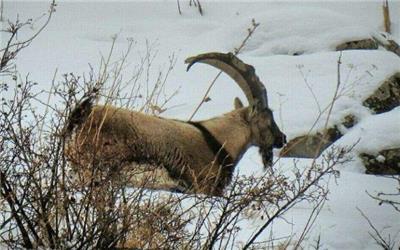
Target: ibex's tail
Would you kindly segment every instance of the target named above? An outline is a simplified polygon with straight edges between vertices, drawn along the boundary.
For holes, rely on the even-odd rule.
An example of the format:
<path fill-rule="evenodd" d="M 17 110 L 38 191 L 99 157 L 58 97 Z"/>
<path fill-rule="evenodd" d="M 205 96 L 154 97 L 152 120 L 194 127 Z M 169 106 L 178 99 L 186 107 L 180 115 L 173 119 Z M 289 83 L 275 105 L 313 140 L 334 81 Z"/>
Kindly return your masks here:
<path fill-rule="evenodd" d="M 71 135 L 74 129 L 83 123 L 89 115 L 91 112 L 95 98 L 91 97 L 88 97 L 84 99 L 79 103 L 77 105 L 72 111 L 69 116 L 66 127 L 65 126 L 65 131 L 67 135 Z"/>

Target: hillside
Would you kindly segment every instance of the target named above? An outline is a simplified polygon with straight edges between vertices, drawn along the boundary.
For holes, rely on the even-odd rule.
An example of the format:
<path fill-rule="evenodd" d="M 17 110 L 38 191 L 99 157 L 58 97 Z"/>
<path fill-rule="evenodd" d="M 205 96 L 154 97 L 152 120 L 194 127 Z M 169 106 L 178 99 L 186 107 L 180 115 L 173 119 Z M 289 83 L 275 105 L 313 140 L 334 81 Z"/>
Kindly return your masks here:
<path fill-rule="evenodd" d="M 381 233 L 397 240 L 394 249 L 398 249 L 400 242 L 400 213 L 387 205 L 380 205 L 367 194 L 397 192 L 399 183 L 383 176 L 367 175 L 359 154 L 364 153 L 376 154 L 382 150 L 400 147 L 400 107 L 381 114 L 376 114 L 362 104 L 385 80 L 400 70 L 400 57 L 382 48 L 375 50 L 348 50 L 341 52 L 336 51 L 336 46 L 345 42 L 369 38 L 376 32 L 382 31 L 381 2 L 254 2 L 250 1 L 238 2 L 201 1 L 205 13 L 201 17 L 196 8 L 188 6 L 188 1 L 181 0 L 182 15 L 178 14 L 176 1 L 134 1 L 118 2 L 90 1 L 84 2 L 60 1 L 57 5 L 57 10 L 48 26 L 18 57 L 16 62 L 20 75 L 29 74 L 29 78 L 38 83 L 38 88 L 49 89 L 56 70 L 60 74 L 72 72 L 82 74 L 89 71 L 89 64 L 96 67 L 101 55 L 106 54 L 112 43 L 112 36 L 117 35 L 114 55 L 119 56 L 128 44 L 127 37 L 135 41 L 129 60 L 129 65 L 123 71 L 126 76 L 140 63 L 140 58 L 147 53 L 150 47 L 155 56 L 149 73 L 151 82 L 155 81 L 158 71 L 168 66 L 169 56 L 174 55 L 176 63 L 166 82 L 166 96 L 178 89 L 177 95 L 168 103 L 166 112 L 159 114 L 164 117 L 187 120 L 201 100 L 209 84 L 219 71 L 205 65 L 199 65 L 187 72 L 184 61 L 187 57 L 210 51 L 230 52 L 241 45 L 253 18 L 259 25 L 238 56 L 245 62 L 254 66 L 258 75 L 267 88 L 269 103 L 274 112 L 275 120 L 290 140 L 296 137 L 337 125 L 343 136 L 330 147 L 342 147 L 355 145 L 351 155 L 353 160 L 337 166 L 340 176 L 336 181 L 329 181 L 329 197 L 304 244 L 305 249 L 311 249 L 319 236 L 323 249 L 380 249 L 368 232 L 373 232 L 359 210 L 363 211 Z M 206 102 L 195 116 L 194 120 L 206 119 L 230 111 L 233 107 L 233 100 L 237 96 L 244 100 L 244 95 L 228 76 L 222 74 L 209 94 L 210 101 Z M 298 237 L 312 212 L 312 205 L 304 201 L 276 221 L 271 229 L 275 238 Z M 35 2 L 5 1 L 4 16 L 11 19 L 19 14 L 20 19 L 40 16 L 47 10 L 48 2 Z M 236 174 L 260 176 L 264 173 L 258 150 L 252 146 L 244 155 L 236 170 Z M 237 241 L 245 241 L 253 230 L 264 223 L 256 214 L 240 222 L 241 232 Z M 298 167 L 307 166 L 313 159 L 289 158 L 280 158 L 275 167 L 289 173 L 295 161 Z M 400 2 L 392 2 L 392 37 L 400 42 Z M 341 58 L 339 95 L 333 106 L 332 113 L 328 112 L 338 81 L 338 62 Z M 359 121 L 349 129 L 341 125 L 344 117 L 351 114 Z M 258 240 L 269 240 L 270 234 L 268 229 Z M 278 158 L 280 150 L 275 150 L 274 155 Z M 13 95 L 11 90 L 4 95 Z M 322 161 L 322 156 L 316 161 Z"/>

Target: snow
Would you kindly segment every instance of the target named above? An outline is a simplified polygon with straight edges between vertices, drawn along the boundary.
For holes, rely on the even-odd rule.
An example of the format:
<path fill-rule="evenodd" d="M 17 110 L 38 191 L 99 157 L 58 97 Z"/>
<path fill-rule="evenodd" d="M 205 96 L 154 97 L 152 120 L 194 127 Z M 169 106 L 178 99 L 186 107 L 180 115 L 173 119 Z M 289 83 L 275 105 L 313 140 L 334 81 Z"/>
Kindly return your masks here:
<path fill-rule="evenodd" d="M 367 27 L 361 23 L 353 22 L 352 18 L 336 11 L 332 11 L 325 8 L 319 7 L 299 6 L 284 6 L 255 12 L 251 17 L 258 22 L 263 24 L 243 51 L 255 56 L 264 56 L 276 54 L 300 54 L 321 51 L 332 48 L 348 39 L 358 39 L 367 37 L 373 31 L 373 27 Z M 221 36 L 223 41 L 230 41 L 233 43 L 243 37 L 249 22 L 251 18 L 238 14 L 239 18 L 239 22 L 232 24 L 228 24 L 216 31 L 226 35 Z M 318 25 L 313 24 L 318 20 Z M 336 23 L 331 21 L 336 19 Z M 235 45 L 231 43 L 231 48 Z M 236 38 L 233 41 L 232 37 Z"/>
<path fill-rule="evenodd" d="M 369 117 L 358 124 L 354 130 L 341 140 L 338 142 L 341 144 L 349 145 L 350 140 L 356 141 L 355 138 L 360 138 L 360 144 L 359 142 L 355 149 L 361 152 L 371 153 L 375 153 L 379 150 L 385 149 L 396 148 L 400 146 L 400 136 L 399 132 L 400 124 L 400 107 L 398 107 L 389 112 L 376 115 Z"/>
<path fill-rule="evenodd" d="M 348 147 L 356 144 L 352 153 L 355 161 L 345 168 L 348 170 L 352 169 L 352 170 L 361 172 L 363 168 L 361 160 L 356 156 L 361 153 L 366 153 L 376 155 L 381 151 L 386 149 L 399 148 L 400 146 L 400 106 L 386 113 L 369 116 L 362 120 L 343 137 L 334 144 L 344 147 Z M 382 160 L 383 156 L 378 159 Z"/>
<path fill-rule="evenodd" d="M 319 114 L 330 106 L 335 90 L 337 82 L 337 63 L 339 56 L 339 52 L 323 52 L 299 57 L 283 56 L 278 56 L 265 59 L 258 57 L 254 60 L 242 58 L 255 66 L 259 75 L 268 88 L 270 103 L 271 107 L 281 113 L 282 119 L 281 124 L 284 128 L 290 124 L 291 130 L 286 132 L 290 139 L 309 131 Z M 339 97 L 335 103 L 333 113 L 329 120 L 328 127 L 339 123 L 347 115 L 351 113 L 360 118 L 370 115 L 369 110 L 361 105 L 362 101 L 368 97 L 385 78 L 398 70 L 400 63 L 400 59 L 393 54 L 382 51 L 359 52 L 355 51 L 345 51 L 342 56 L 341 75 L 341 84 L 339 88 Z M 313 130 L 320 130 L 324 127 L 328 112 L 324 111 Z"/>
<path fill-rule="evenodd" d="M 267 87 L 270 106 L 273 110 L 277 123 L 290 139 L 308 132 L 322 129 L 325 125 L 328 109 L 338 82 L 337 70 L 340 53 L 333 51 L 337 44 L 350 40 L 367 38 L 374 32 L 382 30 L 381 17 L 381 2 L 254 2 L 250 1 L 234 2 L 202 1 L 205 15 L 200 17 L 196 9 L 188 7 L 186 1 L 181 1 L 183 16 L 178 15 L 175 1 L 143 2 L 139 1 L 119 2 L 89 1 L 81 2 L 61 1 L 48 27 L 32 44 L 19 55 L 17 63 L 22 76 L 30 72 L 30 79 L 38 82 L 40 88 L 45 89 L 49 87 L 55 71 L 81 74 L 89 70 L 88 64 L 97 65 L 101 54 L 107 52 L 111 45 L 112 35 L 119 34 L 116 46 L 118 56 L 127 47 L 126 37 L 136 40 L 133 57 L 128 58 L 133 69 L 146 49 L 146 41 L 152 44 L 157 56 L 153 63 L 156 69 L 165 67 L 169 55 L 175 54 L 177 63 L 168 81 L 170 92 L 180 87 L 178 96 L 172 100 L 171 107 L 163 116 L 184 119 L 188 119 L 203 95 L 209 83 L 219 71 L 204 65 L 197 65 L 186 74 L 184 62 L 185 58 L 202 52 L 217 51 L 227 52 L 240 45 L 246 34 L 252 18 L 261 24 L 239 56 L 245 62 L 254 66 L 258 75 Z M 370 51 L 346 51 L 342 53 L 339 94 L 328 122 L 328 127 L 339 123 L 346 115 L 353 113 L 360 122 L 351 129 L 340 128 L 346 133 L 334 146 L 348 146 L 359 140 L 353 151 L 354 161 L 341 167 L 341 176 L 336 184 L 330 184 L 330 199 L 325 206 L 309 239 L 311 245 L 320 233 L 324 249 L 378 249 L 368 233 L 369 226 L 356 208 L 361 209 L 381 229 L 386 228 L 384 232 L 396 236 L 400 233 L 399 214 L 388 207 L 380 206 L 366 194 L 394 190 L 397 184 L 385 178 L 365 175 L 360 161 L 357 156 L 360 152 L 375 153 L 383 149 L 400 147 L 400 108 L 375 116 L 360 103 L 373 92 L 383 80 L 399 70 L 400 58 L 384 50 Z M 204 119 L 232 110 L 235 95 L 245 100 L 243 93 L 227 76 L 222 75 L 210 93 L 211 101 L 204 104 L 194 119 Z M 21 19 L 40 16 L 47 10 L 48 2 L 30 2 L 6 1 L 4 15 L 13 20 L 18 12 Z M 297 232 L 306 221 L 310 208 L 306 205 L 293 209 L 288 216 L 295 226 L 289 225 L 283 220 L 275 223 L 273 227 L 276 236 Z M 241 174 L 263 174 L 257 149 L 251 148 L 244 156 L 237 169 Z M 400 22 L 393 17 L 393 37 L 399 41 L 400 35 Z M 400 2 L 391 2 L 392 14 L 400 13 Z M 280 159 L 279 165 L 287 167 L 292 163 L 292 159 Z M 245 227 L 251 228 L 261 222 L 251 221 Z M 298 160 L 305 166 L 309 160 Z"/>

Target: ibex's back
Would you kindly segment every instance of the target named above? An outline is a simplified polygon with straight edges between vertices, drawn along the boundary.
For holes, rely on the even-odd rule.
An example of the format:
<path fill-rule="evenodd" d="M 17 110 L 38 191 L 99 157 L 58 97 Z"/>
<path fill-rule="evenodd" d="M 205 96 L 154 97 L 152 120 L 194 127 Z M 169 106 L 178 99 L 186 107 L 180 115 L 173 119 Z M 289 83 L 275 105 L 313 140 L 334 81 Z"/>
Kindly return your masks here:
<path fill-rule="evenodd" d="M 204 62 L 215 66 L 223 70 L 233 77 L 245 93 L 251 106 L 245 108 L 238 102 L 235 110 L 222 116 L 199 122 L 186 122 L 161 118 L 111 106 L 97 106 L 91 107 L 89 112 L 78 119 L 73 117 L 74 124 L 72 136 L 66 151 L 68 158 L 76 165 L 80 166 L 97 165 L 102 166 L 110 171 L 119 172 L 123 166 L 133 166 L 132 163 L 153 165 L 162 170 L 177 184 L 175 188 L 189 191 L 220 195 L 225 187 L 229 182 L 235 166 L 248 147 L 252 145 L 259 146 L 265 163 L 270 164 L 272 160 L 272 147 L 280 147 L 285 141 L 285 135 L 280 132 L 273 119 L 272 112 L 268 109 L 265 90 L 256 76 L 252 67 L 243 63 L 231 54 L 211 53 L 188 59 L 190 66 L 197 61 Z"/>

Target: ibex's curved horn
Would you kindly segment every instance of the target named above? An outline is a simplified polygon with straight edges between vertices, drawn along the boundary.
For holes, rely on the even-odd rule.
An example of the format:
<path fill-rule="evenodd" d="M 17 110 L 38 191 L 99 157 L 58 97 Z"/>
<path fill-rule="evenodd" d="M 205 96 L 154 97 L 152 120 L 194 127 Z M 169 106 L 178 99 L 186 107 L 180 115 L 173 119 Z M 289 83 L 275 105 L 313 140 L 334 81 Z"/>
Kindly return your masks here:
<path fill-rule="evenodd" d="M 266 90 L 263 84 L 255 73 L 255 70 L 253 66 L 246 64 L 234 55 L 231 53 L 223 54 L 225 53 L 212 52 L 214 53 L 207 53 L 188 58 L 184 62 L 188 64 L 187 69 L 188 71 L 194 63 L 198 63 L 196 62 L 205 63 L 211 65 L 221 70 L 227 74 L 233 79 L 234 79 L 241 89 L 242 89 L 246 96 L 250 105 L 261 105 L 261 107 L 268 107 L 267 95 Z"/>

